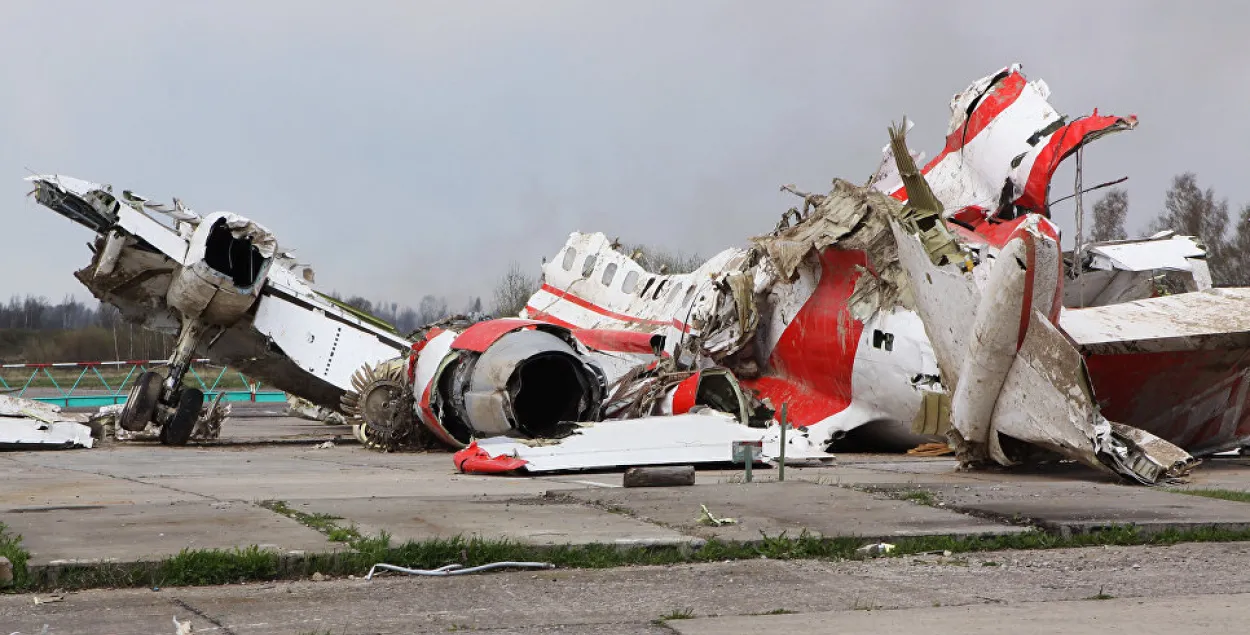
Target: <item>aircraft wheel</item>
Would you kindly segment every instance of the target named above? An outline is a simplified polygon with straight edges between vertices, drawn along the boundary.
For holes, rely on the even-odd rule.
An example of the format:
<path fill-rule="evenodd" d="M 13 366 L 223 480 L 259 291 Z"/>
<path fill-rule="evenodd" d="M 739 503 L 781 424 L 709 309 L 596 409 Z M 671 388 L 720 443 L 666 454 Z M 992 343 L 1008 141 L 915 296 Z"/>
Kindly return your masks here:
<path fill-rule="evenodd" d="M 204 404 L 203 394 L 201 390 L 193 388 L 187 388 L 180 391 L 178 404 L 174 413 L 167 423 L 161 428 L 160 439 L 162 444 L 179 446 L 186 445 L 193 431 Z"/>
<path fill-rule="evenodd" d="M 160 396 L 162 380 L 161 376 L 154 372 L 149 371 L 143 373 L 137 378 L 129 392 L 128 397 L 118 419 L 118 424 L 127 431 L 136 432 L 144 430 L 155 415 Z"/>

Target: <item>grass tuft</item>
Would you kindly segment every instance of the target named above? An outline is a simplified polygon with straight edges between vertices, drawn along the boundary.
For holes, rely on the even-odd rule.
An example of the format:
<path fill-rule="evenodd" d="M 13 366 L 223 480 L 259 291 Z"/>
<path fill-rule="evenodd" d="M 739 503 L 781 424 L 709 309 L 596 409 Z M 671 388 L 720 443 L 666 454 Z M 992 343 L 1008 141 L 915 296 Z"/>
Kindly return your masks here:
<path fill-rule="evenodd" d="M 933 493 L 925 490 L 913 490 L 899 493 L 897 498 L 918 504 L 928 506 L 936 506 L 937 502 Z"/>
<path fill-rule="evenodd" d="M 1110 595 L 1105 593 L 1102 586 L 1099 591 L 1096 595 L 1091 596 L 1086 600 L 1095 600 L 1097 601 L 1114 599 L 1115 596 Z"/>
<path fill-rule="evenodd" d="M 1171 488 L 1166 491 L 1177 493 L 1237 502 L 1250 503 L 1250 492 L 1221 489 L 1193 489 Z"/>
<path fill-rule="evenodd" d="M 673 620 L 692 619 L 694 616 L 694 612 L 693 608 L 684 608 L 682 609 L 675 609 L 666 614 L 662 615 L 659 619 L 660 622 Z"/>
<path fill-rule="evenodd" d="M 0 522 L 0 556 L 6 557 L 10 561 L 13 571 L 13 588 L 23 588 L 29 584 L 27 564 L 30 554 L 21 546 L 22 536 L 12 534 L 4 523 Z"/>

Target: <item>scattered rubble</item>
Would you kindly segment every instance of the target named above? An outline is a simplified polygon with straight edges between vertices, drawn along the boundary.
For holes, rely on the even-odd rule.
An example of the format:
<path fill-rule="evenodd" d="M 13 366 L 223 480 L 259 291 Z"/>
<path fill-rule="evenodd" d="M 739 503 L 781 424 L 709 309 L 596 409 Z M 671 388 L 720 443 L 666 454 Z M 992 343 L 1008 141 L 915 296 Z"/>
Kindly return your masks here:
<path fill-rule="evenodd" d="M 328 425 L 347 425 L 347 419 L 342 413 L 313 403 L 307 400 L 292 394 L 288 396 L 286 414 L 290 416 L 313 421 L 320 421 Z"/>
<path fill-rule="evenodd" d="M 161 428 L 149 421 L 143 430 L 131 431 L 118 425 L 117 420 L 125 408 L 124 404 L 101 407 L 88 421 L 94 430 L 100 430 L 96 437 L 103 440 L 110 439 L 123 442 L 139 440 L 150 441 L 160 440 Z M 195 421 L 189 439 L 197 441 L 216 440 L 220 435 L 222 424 L 230 416 L 232 408 L 229 403 L 222 400 L 220 393 L 213 401 L 204 403 Z"/>
<path fill-rule="evenodd" d="M 695 521 L 702 525 L 717 527 L 727 525 L 737 524 L 737 520 L 733 518 L 722 517 L 718 517 L 712 514 L 705 505 L 700 505 L 700 515 Z"/>
<path fill-rule="evenodd" d="M 856 551 L 861 554 L 872 557 L 888 554 L 895 550 L 895 545 L 889 543 L 880 542 L 876 543 L 872 543 L 859 547 Z M 951 552 L 944 552 L 948 555 Z"/>

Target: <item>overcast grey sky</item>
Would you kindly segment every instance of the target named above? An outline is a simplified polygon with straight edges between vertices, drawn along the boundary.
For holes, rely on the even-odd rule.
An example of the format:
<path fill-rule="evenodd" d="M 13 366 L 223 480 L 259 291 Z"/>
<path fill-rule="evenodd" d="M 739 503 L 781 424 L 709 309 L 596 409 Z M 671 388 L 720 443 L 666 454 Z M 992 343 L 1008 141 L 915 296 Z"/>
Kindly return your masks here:
<path fill-rule="evenodd" d="M 932 156 L 941 148 L 951 96 L 973 80 L 1018 60 L 1029 79 L 1045 79 L 1060 112 L 1138 114 L 1140 128 L 1095 142 L 1085 156 L 1087 184 L 1128 174 L 1131 231 L 1156 214 L 1171 176 L 1190 169 L 1236 207 L 1250 200 L 1245 154 L 1250 128 L 1245 31 L 1250 6 L 1237 2 L 849 2 L 579 1 L 209 2 L 0 0 L 0 195 L 4 221 L 0 294 L 87 295 L 70 273 L 89 261 L 88 232 L 25 199 L 27 170 L 62 173 L 136 190 L 161 201 L 177 195 L 202 214 L 223 209 L 252 217 L 278 233 L 281 244 L 315 266 L 320 288 L 415 304 L 423 294 L 486 295 L 510 259 L 534 270 L 576 229 L 708 254 L 770 228 L 794 199 L 777 192 L 782 182 L 822 191 L 835 176 L 861 181 L 877 166 L 889 123 L 904 114 L 917 122 L 909 145 Z M 1055 197 L 1071 192 L 1070 164 L 1053 187 Z M 1056 211 L 1070 228 L 1071 206 Z"/>

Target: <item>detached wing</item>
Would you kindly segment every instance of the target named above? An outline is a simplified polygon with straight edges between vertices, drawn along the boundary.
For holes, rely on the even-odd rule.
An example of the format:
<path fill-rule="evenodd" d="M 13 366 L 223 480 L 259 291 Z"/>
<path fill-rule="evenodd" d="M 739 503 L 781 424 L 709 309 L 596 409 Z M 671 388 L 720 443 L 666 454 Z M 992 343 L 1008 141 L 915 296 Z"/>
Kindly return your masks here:
<path fill-rule="evenodd" d="M 1250 371 L 1250 288 L 1221 288 L 1064 312 L 1060 324 L 1085 357 L 1103 414 L 1109 419 L 1151 432 L 1197 455 L 1250 445 L 1250 412 L 1247 407 L 1247 375 Z"/>

